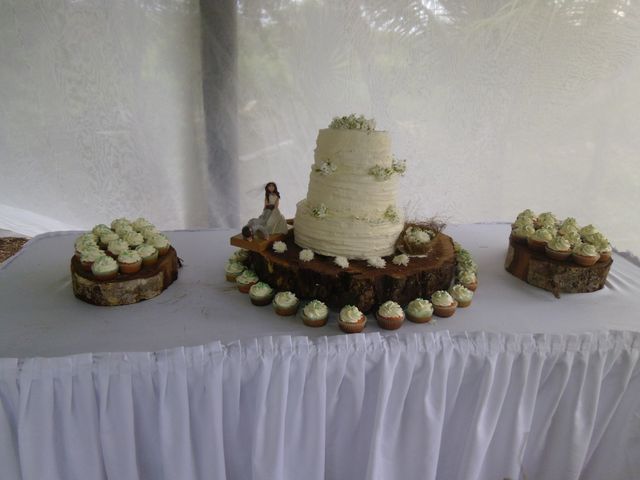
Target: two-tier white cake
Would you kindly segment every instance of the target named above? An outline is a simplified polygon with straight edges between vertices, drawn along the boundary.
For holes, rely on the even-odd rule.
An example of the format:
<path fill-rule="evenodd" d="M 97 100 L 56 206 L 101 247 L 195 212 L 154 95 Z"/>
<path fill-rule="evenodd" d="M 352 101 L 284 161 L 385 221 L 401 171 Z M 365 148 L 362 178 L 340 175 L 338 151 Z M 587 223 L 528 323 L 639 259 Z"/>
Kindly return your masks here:
<path fill-rule="evenodd" d="M 391 153 L 389 134 L 384 131 L 376 131 L 372 120 L 352 116 L 334 120 L 330 127 L 319 131 L 313 164 L 311 170 L 307 197 L 298 203 L 294 223 L 295 242 L 300 246 L 326 256 L 343 256 L 353 260 L 394 254 L 396 241 L 404 226 L 404 218 L 396 203 L 398 175 L 404 172 L 404 163 L 396 161 Z"/>

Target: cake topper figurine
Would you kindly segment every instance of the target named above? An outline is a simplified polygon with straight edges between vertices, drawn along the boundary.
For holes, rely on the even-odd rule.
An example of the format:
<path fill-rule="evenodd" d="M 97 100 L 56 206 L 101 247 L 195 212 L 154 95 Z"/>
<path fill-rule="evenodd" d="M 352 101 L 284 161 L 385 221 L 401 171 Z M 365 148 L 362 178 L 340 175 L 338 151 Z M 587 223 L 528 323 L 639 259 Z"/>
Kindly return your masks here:
<path fill-rule="evenodd" d="M 289 231 L 285 218 L 279 210 L 280 192 L 279 194 L 276 182 L 268 182 L 265 186 L 264 209 L 260 216 L 249 220 L 242 230 L 243 237 L 247 240 L 253 240 L 253 236 L 260 237 L 269 240 L 269 235 L 276 234 L 285 234 Z"/>

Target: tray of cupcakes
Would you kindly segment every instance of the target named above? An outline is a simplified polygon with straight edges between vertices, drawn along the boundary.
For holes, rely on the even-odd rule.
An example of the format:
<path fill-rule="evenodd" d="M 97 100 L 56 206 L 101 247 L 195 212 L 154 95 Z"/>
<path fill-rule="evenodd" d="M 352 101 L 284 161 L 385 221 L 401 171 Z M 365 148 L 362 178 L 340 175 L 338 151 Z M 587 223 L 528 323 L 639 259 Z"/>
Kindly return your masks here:
<path fill-rule="evenodd" d="M 334 313 L 321 299 L 301 300 L 293 291 L 280 291 L 261 279 L 252 269 L 248 250 L 237 249 L 229 259 L 225 267 L 225 277 L 227 281 L 234 284 L 239 292 L 247 295 L 254 306 L 271 306 L 276 315 L 287 317 L 298 316 L 305 326 L 317 328 L 327 325 L 331 317 L 335 316 L 335 323 L 339 329 L 345 333 L 359 333 L 365 330 L 369 318 L 355 305 L 345 305 Z M 379 305 L 373 314 L 374 319 L 379 327 L 386 330 L 395 330 L 400 328 L 406 320 L 419 324 L 435 323 L 434 317 L 449 318 L 460 308 L 466 308 L 470 306 L 478 284 L 478 266 L 469 252 L 458 243 L 454 243 L 456 270 L 454 281 L 448 290 L 438 290 L 427 298 L 416 298 L 407 303 L 404 307 L 395 301 L 389 300 Z"/>
<path fill-rule="evenodd" d="M 75 251 L 71 261 L 71 269 L 73 289 L 76 297 L 95 305 L 118 305 L 135 303 L 158 295 L 172 283 L 177 277 L 180 264 L 177 254 L 169 239 L 147 220 L 142 217 L 132 221 L 125 218 L 119 218 L 112 221 L 110 225 L 102 224 L 96 225 L 92 230 L 77 237 L 74 244 Z"/>
<path fill-rule="evenodd" d="M 518 214 L 512 225 L 505 267 L 509 272 L 533 285 L 552 291 L 557 297 L 561 292 L 570 293 L 592 292 L 603 287 L 612 262 L 612 247 L 607 237 L 594 225 L 581 226 L 574 217 L 570 217 L 560 220 L 551 211 L 537 214 L 530 209 L 526 209 Z"/>

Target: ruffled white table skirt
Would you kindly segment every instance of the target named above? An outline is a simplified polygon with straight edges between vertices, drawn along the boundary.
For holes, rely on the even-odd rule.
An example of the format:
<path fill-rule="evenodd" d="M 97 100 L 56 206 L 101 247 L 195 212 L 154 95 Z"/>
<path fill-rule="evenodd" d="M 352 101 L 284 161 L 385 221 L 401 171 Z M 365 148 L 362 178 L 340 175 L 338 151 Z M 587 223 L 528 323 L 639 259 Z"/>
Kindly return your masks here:
<path fill-rule="evenodd" d="M 311 330 L 251 306 L 245 296 L 224 287 L 221 269 L 229 249 L 212 250 L 210 261 L 204 252 L 187 248 L 196 235 L 176 231 L 174 240 L 186 264 L 179 281 L 159 298 L 130 307 L 99 309 L 72 298 L 66 271 L 69 238 L 58 236 L 33 242 L 22 255 L 0 270 L 0 398 L 0 478 L 5 479 L 447 479 L 640 479 L 640 333 L 632 331 L 638 323 L 638 266 L 617 256 L 607 287 L 596 294 L 564 296 L 560 301 L 503 273 L 494 263 L 501 251 L 483 250 L 471 241 L 490 244 L 483 235 L 497 235 L 500 226 L 467 226 L 458 230 L 480 262 L 480 289 L 472 307 L 434 325 L 407 325 L 394 334 L 367 327 L 367 335 L 333 335 L 332 326 Z M 100 350 L 121 351 L 170 344 L 174 347 L 149 353 L 75 353 Z M 504 331 L 468 333 L 445 330 L 491 326 L 497 321 Z M 537 326 L 555 333 L 525 333 Z M 293 335 L 279 334 L 283 324 Z M 50 249 L 44 240 L 57 239 Z M 62 238 L 63 252 L 56 252 Z"/>
<path fill-rule="evenodd" d="M 0 367 L 0 478 L 10 479 L 451 479 L 537 479 L 638 479 L 640 472 L 640 334 L 618 332 L 577 335 L 436 334 L 335 336 L 316 339 L 284 336 L 224 345 L 217 342 L 201 347 L 179 348 L 156 353 L 110 354 L 83 354 L 53 359 L 1 360 Z"/>

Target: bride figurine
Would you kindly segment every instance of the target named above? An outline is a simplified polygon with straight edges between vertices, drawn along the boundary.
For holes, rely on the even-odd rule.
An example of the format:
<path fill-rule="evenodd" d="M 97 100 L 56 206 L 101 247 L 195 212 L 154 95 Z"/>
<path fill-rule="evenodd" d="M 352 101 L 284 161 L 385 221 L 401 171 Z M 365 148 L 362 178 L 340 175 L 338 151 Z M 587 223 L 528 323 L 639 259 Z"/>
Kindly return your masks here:
<path fill-rule="evenodd" d="M 266 230 L 271 234 L 286 234 L 288 231 L 288 227 L 285 218 L 279 210 L 280 195 L 275 182 L 268 182 L 265 187 L 265 197 L 263 214 L 261 216 L 265 221 Z"/>

